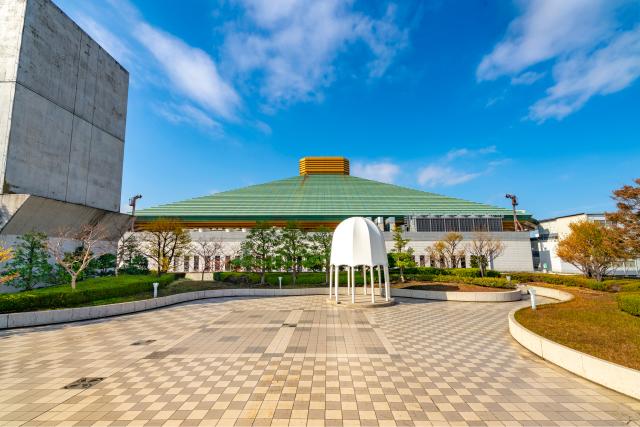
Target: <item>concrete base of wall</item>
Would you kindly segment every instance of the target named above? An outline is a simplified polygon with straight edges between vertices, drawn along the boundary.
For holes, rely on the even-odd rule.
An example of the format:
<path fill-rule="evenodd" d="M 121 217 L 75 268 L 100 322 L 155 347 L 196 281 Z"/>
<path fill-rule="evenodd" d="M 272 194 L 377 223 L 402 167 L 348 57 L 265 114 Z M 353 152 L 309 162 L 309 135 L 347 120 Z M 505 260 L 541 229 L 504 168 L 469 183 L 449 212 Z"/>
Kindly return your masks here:
<path fill-rule="evenodd" d="M 122 232 L 128 227 L 132 219 L 130 215 L 105 210 L 26 194 L 1 194 L 0 199 L 0 236 L 18 236 L 33 231 L 42 232 L 53 238 L 59 235 L 60 230 L 67 228 L 72 230 L 87 224 L 95 225 L 99 224 L 107 230 L 109 240 L 117 240 Z"/>
<path fill-rule="evenodd" d="M 565 369 L 575 374 L 601 385 L 640 400 L 640 371 L 609 362 L 578 351 L 552 341 L 534 333 L 517 322 L 514 315 L 518 308 L 509 313 L 509 330 L 514 339 L 526 348 L 540 357 Z M 554 299 L 558 301 L 567 301 L 573 299 L 572 294 L 555 289 L 540 287 L 533 287 L 538 295 Z"/>

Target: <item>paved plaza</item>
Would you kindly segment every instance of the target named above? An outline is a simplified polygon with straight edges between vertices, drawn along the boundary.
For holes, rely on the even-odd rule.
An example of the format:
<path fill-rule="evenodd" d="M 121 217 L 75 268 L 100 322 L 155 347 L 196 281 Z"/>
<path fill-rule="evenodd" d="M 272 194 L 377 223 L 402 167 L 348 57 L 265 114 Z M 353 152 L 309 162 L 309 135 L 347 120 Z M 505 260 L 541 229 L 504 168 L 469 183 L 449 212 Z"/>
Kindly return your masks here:
<path fill-rule="evenodd" d="M 640 402 L 588 382 L 543 361 L 523 349 L 507 333 L 507 312 L 523 303 L 478 303 L 444 302 L 399 299 L 395 306 L 363 310 L 328 305 L 324 296 L 299 297 L 214 299 L 104 320 L 4 332 L 0 336 L 0 425 L 256 425 L 328 426 L 429 425 L 640 425 Z M 90 388 L 64 388 L 80 378 L 103 378 Z"/>

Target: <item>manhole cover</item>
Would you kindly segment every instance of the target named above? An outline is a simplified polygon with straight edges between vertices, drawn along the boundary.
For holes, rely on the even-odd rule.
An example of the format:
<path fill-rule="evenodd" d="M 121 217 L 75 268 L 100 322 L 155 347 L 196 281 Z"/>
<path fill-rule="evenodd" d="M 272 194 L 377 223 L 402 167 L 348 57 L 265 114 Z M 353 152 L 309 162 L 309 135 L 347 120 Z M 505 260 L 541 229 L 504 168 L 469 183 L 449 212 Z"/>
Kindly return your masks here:
<path fill-rule="evenodd" d="M 64 387 L 64 389 L 87 389 L 101 382 L 105 378 L 101 377 L 83 377 L 71 383 Z"/>
<path fill-rule="evenodd" d="M 136 346 L 143 345 L 147 345 L 152 343 L 156 341 L 157 340 L 151 339 L 147 340 L 143 340 L 137 341 L 131 344 L 132 345 Z"/>

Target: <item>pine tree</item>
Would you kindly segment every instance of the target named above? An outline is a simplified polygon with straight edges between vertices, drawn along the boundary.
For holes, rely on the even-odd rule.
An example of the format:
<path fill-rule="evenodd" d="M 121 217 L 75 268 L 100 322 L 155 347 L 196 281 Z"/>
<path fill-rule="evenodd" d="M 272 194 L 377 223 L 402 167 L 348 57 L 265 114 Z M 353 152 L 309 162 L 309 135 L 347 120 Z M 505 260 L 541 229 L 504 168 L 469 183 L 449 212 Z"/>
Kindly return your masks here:
<path fill-rule="evenodd" d="M 18 237 L 18 243 L 15 248 L 13 256 L 8 265 L 7 274 L 16 276 L 10 282 L 13 286 L 27 290 L 33 289 L 35 285 L 48 281 L 52 268 L 48 261 L 49 257 L 47 251 L 47 235 L 40 232 L 31 232 Z"/>

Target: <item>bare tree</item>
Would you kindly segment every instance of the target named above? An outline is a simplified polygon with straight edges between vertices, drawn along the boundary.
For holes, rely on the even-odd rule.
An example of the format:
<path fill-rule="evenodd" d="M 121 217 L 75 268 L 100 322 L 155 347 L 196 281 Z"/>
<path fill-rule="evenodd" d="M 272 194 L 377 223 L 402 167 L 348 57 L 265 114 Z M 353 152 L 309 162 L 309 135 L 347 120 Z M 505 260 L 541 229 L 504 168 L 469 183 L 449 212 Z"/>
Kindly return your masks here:
<path fill-rule="evenodd" d="M 442 267 L 456 268 L 461 255 L 463 256 L 464 251 L 457 250 L 463 239 L 462 233 L 454 232 L 450 232 L 445 235 L 443 239 L 436 242 L 431 246 L 426 249 L 426 251 L 430 258 L 438 260 L 441 264 L 444 259 L 444 264 Z"/>
<path fill-rule="evenodd" d="M 155 262 L 157 267 L 157 274 L 160 275 L 168 271 L 169 267 L 176 257 L 181 256 L 188 248 L 191 242 L 190 236 L 183 226 L 182 222 L 172 219 L 161 218 L 144 225 L 139 236 L 140 246 L 141 252 L 148 258 Z"/>
<path fill-rule="evenodd" d="M 480 270 L 481 276 L 484 277 L 488 263 L 502 255 L 505 249 L 505 246 L 502 241 L 494 238 L 489 234 L 484 232 L 477 232 L 473 234 L 473 239 L 470 243 L 469 250 L 472 256 L 476 257 Z"/>
<path fill-rule="evenodd" d="M 216 256 L 220 256 L 223 255 L 223 246 L 222 239 L 218 238 L 212 241 L 210 240 L 205 240 L 197 241 L 193 242 L 192 247 L 193 252 L 197 255 L 205 259 L 209 259 L 214 260 Z M 202 271 L 201 280 L 204 280 L 205 268 L 203 268 Z"/>
<path fill-rule="evenodd" d="M 55 260 L 71 277 L 71 288 L 75 290 L 78 277 L 84 271 L 91 261 L 109 250 L 113 248 L 113 244 L 107 241 L 109 233 L 107 229 L 101 225 L 90 225 L 88 224 L 78 228 L 63 227 L 56 233 L 58 238 L 53 242 L 48 242 L 48 251 Z M 64 250 L 65 242 L 74 241 L 79 243 L 75 251 L 67 252 Z"/>

